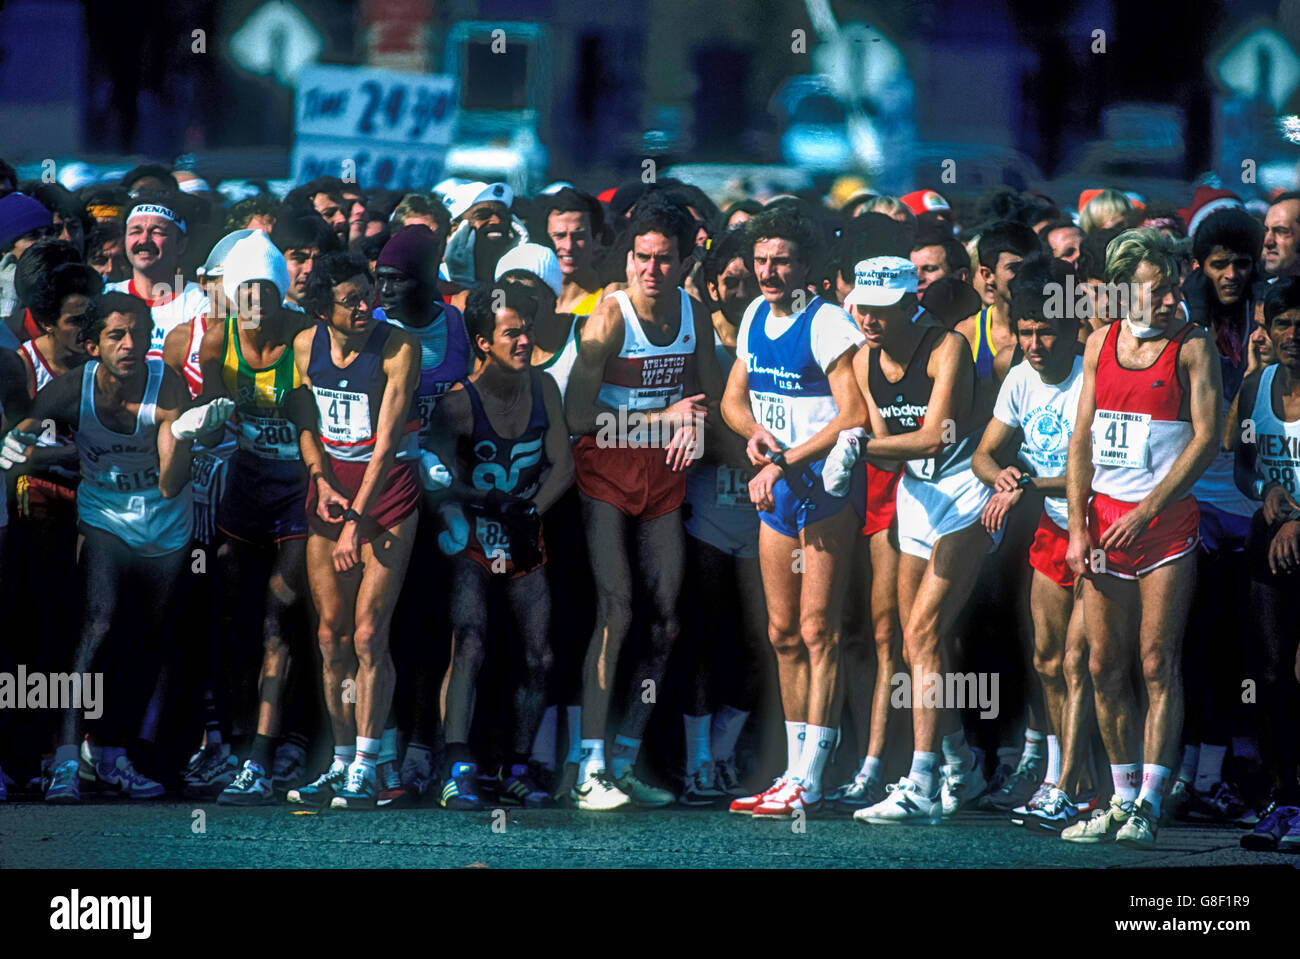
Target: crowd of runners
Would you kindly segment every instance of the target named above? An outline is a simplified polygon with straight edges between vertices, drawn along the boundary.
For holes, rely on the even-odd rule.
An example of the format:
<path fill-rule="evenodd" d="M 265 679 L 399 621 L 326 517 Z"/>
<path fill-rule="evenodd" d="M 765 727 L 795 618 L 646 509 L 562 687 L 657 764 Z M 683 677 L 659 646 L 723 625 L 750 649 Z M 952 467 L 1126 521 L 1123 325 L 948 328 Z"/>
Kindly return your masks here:
<path fill-rule="evenodd" d="M 66 804 L 101 795 L 364 810 L 427 802 L 451 810 L 565 805 L 592 812 L 684 804 L 765 819 L 844 815 L 870 826 L 941 822 L 978 808 L 1069 841 L 1151 847 L 1169 823 L 1193 816 L 1238 824 L 1246 848 L 1300 850 L 1300 627 L 1300 192 L 1246 204 L 1229 191 L 1201 186 L 1180 210 L 1107 188 L 1060 200 L 1004 188 L 951 203 L 932 189 L 893 198 L 836 186 L 826 195 L 708 195 L 684 182 L 635 180 L 594 195 L 562 182 L 523 198 L 501 183 L 449 181 L 426 193 L 367 192 L 333 177 L 230 204 L 194 174 L 150 165 L 79 191 L 19 178 L 0 162 L 0 605 L 0 794 Z M 102 702 L 37 702 L 13 677 L 66 689 L 71 675 L 102 678 Z"/>

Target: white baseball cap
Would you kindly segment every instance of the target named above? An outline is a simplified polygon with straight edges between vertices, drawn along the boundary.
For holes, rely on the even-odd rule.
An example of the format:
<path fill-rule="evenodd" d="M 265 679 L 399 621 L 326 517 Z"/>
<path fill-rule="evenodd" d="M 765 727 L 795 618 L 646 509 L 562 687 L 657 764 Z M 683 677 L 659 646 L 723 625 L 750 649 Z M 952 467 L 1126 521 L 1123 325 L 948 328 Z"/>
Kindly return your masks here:
<path fill-rule="evenodd" d="M 498 182 L 490 184 L 479 181 L 473 181 L 454 188 L 445 197 L 448 209 L 453 219 L 458 219 L 477 203 L 486 202 L 500 202 L 508 208 L 513 204 L 513 192 L 507 184 Z"/>
<path fill-rule="evenodd" d="M 550 248 L 534 243 L 523 243 L 511 249 L 499 259 L 496 267 L 494 279 L 499 279 L 506 273 L 513 270 L 521 270 L 533 274 L 552 290 L 558 301 L 562 288 L 562 272 L 557 256 Z"/>
<path fill-rule="evenodd" d="M 846 297 L 843 305 L 847 307 L 855 305 L 872 306 L 887 306 L 895 304 L 907 293 L 916 293 L 918 288 L 918 276 L 916 266 L 908 259 L 891 256 L 880 256 L 861 261 L 855 265 L 855 287 Z"/>

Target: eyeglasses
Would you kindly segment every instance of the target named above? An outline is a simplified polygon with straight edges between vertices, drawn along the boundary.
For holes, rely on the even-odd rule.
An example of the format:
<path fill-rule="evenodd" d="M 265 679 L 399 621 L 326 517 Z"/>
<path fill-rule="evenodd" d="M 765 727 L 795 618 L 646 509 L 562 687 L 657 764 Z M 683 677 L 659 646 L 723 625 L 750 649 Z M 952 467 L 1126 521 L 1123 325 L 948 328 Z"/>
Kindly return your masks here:
<path fill-rule="evenodd" d="M 368 291 L 361 293 L 357 293 L 350 296 L 344 300 L 338 300 L 334 301 L 335 305 L 344 309 L 350 313 L 354 313 L 358 312 L 361 306 L 369 302 L 373 297 L 373 291 Z"/>

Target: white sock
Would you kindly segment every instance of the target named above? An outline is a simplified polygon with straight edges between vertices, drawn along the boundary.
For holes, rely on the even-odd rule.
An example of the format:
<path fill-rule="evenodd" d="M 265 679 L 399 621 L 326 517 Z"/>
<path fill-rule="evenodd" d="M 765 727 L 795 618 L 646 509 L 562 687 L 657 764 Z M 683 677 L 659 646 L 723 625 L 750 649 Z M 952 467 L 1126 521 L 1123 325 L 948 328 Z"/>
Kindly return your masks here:
<path fill-rule="evenodd" d="M 1042 750 L 1045 739 L 1044 734 L 1040 731 L 1032 729 L 1026 729 L 1025 740 L 1023 750 L 1021 755 L 1021 759 L 1035 759 L 1042 758 Z"/>
<path fill-rule="evenodd" d="M 397 756 L 397 731 L 396 726 L 384 729 L 380 737 L 377 763 L 382 764 L 396 761 Z"/>
<path fill-rule="evenodd" d="M 1138 797 L 1139 789 L 1142 779 L 1142 768 L 1140 763 L 1131 763 L 1127 764 L 1110 764 L 1115 795 L 1122 801 L 1134 801 Z"/>
<path fill-rule="evenodd" d="M 686 758 L 685 772 L 688 779 L 704 765 L 713 761 L 710 751 L 710 730 L 713 716 L 709 714 L 699 716 L 684 714 Z"/>
<path fill-rule="evenodd" d="M 554 704 L 546 707 L 535 735 L 530 758 L 539 763 L 545 768 L 553 771 L 555 767 L 558 711 L 558 707 Z"/>
<path fill-rule="evenodd" d="M 785 726 L 787 738 L 787 765 L 782 777 L 791 778 L 796 776 L 801 756 L 805 733 L 805 723 L 785 721 Z"/>
<path fill-rule="evenodd" d="M 1214 784 L 1220 781 L 1222 777 L 1222 768 L 1227 752 L 1227 747 L 1202 743 L 1199 749 L 1199 758 L 1197 763 L 1193 786 L 1198 792 L 1208 792 Z"/>
<path fill-rule="evenodd" d="M 1166 784 L 1172 773 L 1171 768 L 1153 764 L 1144 764 L 1141 789 L 1138 800 L 1148 802 L 1156 816 L 1160 815 Z"/>
<path fill-rule="evenodd" d="M 907 777 L 925 797 L 933 799 L 939 791 L 939 766 L 942 758 L 941 754 L 928 752 L 914 751 L 911 767 Z"/>
<path fill-rule="evenodd" d="M 622 734 L 616 736 L 610 764 L 610 773 L 615 780 L 620 778 L 635 765 L 639 752 L 641 740 L 623 736 Z"/>
<path fill-rule="evenodd" d="M 805 726 L 805 741 L 798 772 L 810 800 L 815 800 L 821 797 L 821 780 L 836 738 L 836 729 L 831 727 L 821 727 L 810 723 Z"/>
<path fill-rule="evenodd" d="M 566 756 L 566 763 L 578 763 L 582 760 L 583 748 L 583 741 L 581 737 L 581 706 L 566 706 L 566 722 L 568 733 L 568 752 Z"/>
<path fill-rule="evenodd" d="M 856 778 L 860 778 L 879 783 L 883 781 L 883 763 L 880 758 L 868 755 L 863 761 L 862 765 Z"/>
<path fill-rule="evenodd" d="M 353 764 L 365 769 L 370 774 L 374 773 L 378 756 L 381 749 L 382 740 L 358 736 Z"/>
<path fill-rule="evenodd" d="M 1179 780 L 1191 784 L 1195 780 L 1201 751 L 1200 745 L 1185 745 L 1178 775 Z"/>
<path fill-rule="evenodd" d="M 1062 757 L 1059 739 L 1056 735 L 1049 734 L 1046 738 L 1047 752 L 1047 769 L 1044 781 L 1055 784 L 1059 782 L 1061 770 Z"/>
<path fill-rule="evenodd" d="M 333 751 L 334 757 L 335 764 L 350 765 L 355 758 L 356 750 L 355 745 L 350 745 L 346 746 L 335 746 Z"/>
<path fill-rule="evenodd" d="M 736 743 L 750 714 L 746 711 L 739 710 L 725 705 L 714 715 L 710 737 L 711 754 L 716 761 L 730 761 L 734 759 Z"/>
<path fill-rule="evenodd" d="M 579 757 L 577 761 L 579 766 L 578 779 L 579 784 L 583 783 L 596 773 L 605 771 L 606 767 L 605 756 L 605 744 L 603 739 L 581 739 L 577 741 L 579 745 Z"/>
<path fill-rule="evenodd" d="M 959 727 L 957 731 L 942 737 L 941 747 L 945 762 L 949 765 L 959 766 L 962 771 L 970 771 L 974 766 L 974 755 L 966 741 L 964 729 Z"/>

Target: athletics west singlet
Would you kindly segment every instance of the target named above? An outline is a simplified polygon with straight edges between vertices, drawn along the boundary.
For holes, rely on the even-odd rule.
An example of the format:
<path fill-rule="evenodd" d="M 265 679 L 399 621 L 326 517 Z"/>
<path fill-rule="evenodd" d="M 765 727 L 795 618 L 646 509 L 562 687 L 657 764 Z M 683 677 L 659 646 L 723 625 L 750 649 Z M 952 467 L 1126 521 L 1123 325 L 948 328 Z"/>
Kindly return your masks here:
<path fill-rule="evenodd" d="M 888 381 L 881 368 L 879 349 L 870 349 L 868 361 L 868 387 L 891 435 L 901 435 L 919 430 L 924 423 L 934 383 L 927 370 L 930 355 L 946 331 L 941 328 L 929 328 L 922 336 L 900 380 L 894 384 Z M 970 460 L 978 443 L 978 434 L 970 433 L 948 445 L 937 456 L 906 461 L 904 470 L 915 479 L 931 482 L 970 466 Z"/>
<path fill-rule="evenodd" d="M 1110 325 L 1099 353 L 1095 382 L 1096 409 L 1091 426 L 1093 474 L 1092 490 L 1117 500 L 1131 503 L 1141 501 L 1162 480 L 1193 437 L 1192 423 L 1177 419 L 1184 393 L 1176 372 L 1180 348 L 1194 324 L 1188 323 L 1168 342 L 1155 362 L 1145 369 L 1131 370 L 1121 367 L 1116 350 L 1122 321 Z"/>
<path fill-rule="evenodd" d="M 1300 421 L 1283 421 L 1276 415 L 1272 400 L 1272 389 L 1279 366 L 1274 364 L 1264 368 L 1261 374 L 1252 416 L 1256 432 L 1256 451 L 1255 470 L 1257 477 L 1266 483 L 1278 482 L 1295 498 L 1300 487 Z"/>
<path fill-rule="evenodd" d="M 347 367 L 338 368 L 331 358 L 329 325 L 318 321 L 312 342 L 308 373 L 318 410 L 320 437 L 326 453 L 338 460 L 357 462 L 369 461 L 375 446 L 375 431 L 387 380 L 382 368 L 384 347 L 395 325 L 385 322 L 376 324 L 362 349 Z M 405 459 L 418 455 L 419 408 L 413 396 L 396 454 Z"/>
<path fill-rule="evenodd" d="M 80 407 L 75 442 L 81 458 L 82 479 L 77 494 L 79 520 L 89 526 L 112 533 L 143 556 L 159 556 L 182 548 L 190 541 L 193 525 L 191 487 L 188 482 L 179 495 L 166 499 L 158 488 L 160 463 L 157 444 L 156 403 L 165 367 L 160 360 L 147 360 L 148 380 L 134 430 L 130 435 L 114 432 L 102 425 L 95 411 L 95 375 L 100 364 L 92 359 L 83 368 Z"/>
<path fill-rule="evenodd" d="M 161 359 L 166 336 L 174 329 L 184 323 L 193 320 L 202 325 L 202 319 L 210 310 L 209 299 L 197 283 L 189 281 L 179 294 L 174 293 L 166 299 L 146 300 L 150 307 L 153 320 L 150 349 L 147 355 L 149 359 Z M 134 279 L 107 284 L 105 291 L 125 292 L 144 299 L 135 287 Z"/>
<path fill-rule="evenodd" d="M 463 382 L 473 413 L 472 435 L 462 442 L 460 454 L 470 470 L 469 485 L 480 491 L 496 490 L 531 501 L 540 488 L 543 473 L 550 464 L 545 448 L 545 436 L 548 424 L 540 376 L 530 376 L 531 410 L 527 426 L 518 437 L 504 439 L 493 429 L 478 392 L 468 380 Z M 473 505 L 466 509 L 473 522 L 473 534 L 481 553 L 488 559 L 500 555 L 507 560 L 511 560 L 509 536 L 499 520 Z"/>
<path fill-rule="evenodd" d="M 302 384 L 295 362 L 292 344 L 287 344 L 276 362 L 268 367 L 260 369 L 251 367 L 243 356 L 236 325 L 237 317 L 231 317 L 226 320 L 221 370 L 222 382 L 236 405 L 232 419 L 235 426 L 239 449 L 263 459 L 281 461 L 296 461 L 301 459 L 296 428 L 284 413 L 283 404 L 288 394 Z"/>
<path fill-rule="evenodd" d="M 433 412 L 439 399 L 449 391 L 453 385 L 467 377 L 473 368 L 473 359 L 463 315 L 455 306 L 441 303 L 442 312 L 425 326 L 413 326 L 385 316 L 382 310 L 375 310 L 375 320 L 382 320 L 408 332 L 417 339 L 420 350 L 420 375 L 416 390 L 416 401 L 419 413 L 419 445 L 427 447 Z M 403 458 L 408 454 L 403 451 L 398 457 Z"/>
<path fill-rule="evenodd" d="M 624 320 L 624 340 L 619 352 L 606 361 L 598 398 L 599 403 L 616 410 L 647 411 L 663 409 L 682 398 L 688 367 L 695 351 L 694 318 L 689 295 L 679 286 L 680 304 L 680 321 L 678 333 L 673 342 L 665 346 L 656 346 L 646 337 L 641 322 L 626 293 L 620 290 L 612 294 L 619 304 Z"/>

